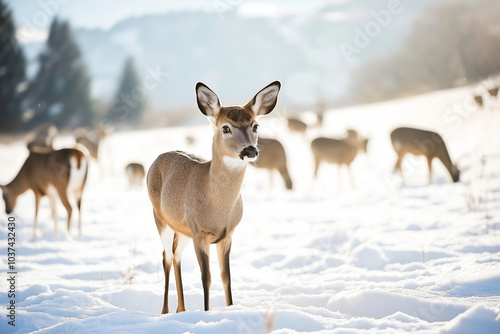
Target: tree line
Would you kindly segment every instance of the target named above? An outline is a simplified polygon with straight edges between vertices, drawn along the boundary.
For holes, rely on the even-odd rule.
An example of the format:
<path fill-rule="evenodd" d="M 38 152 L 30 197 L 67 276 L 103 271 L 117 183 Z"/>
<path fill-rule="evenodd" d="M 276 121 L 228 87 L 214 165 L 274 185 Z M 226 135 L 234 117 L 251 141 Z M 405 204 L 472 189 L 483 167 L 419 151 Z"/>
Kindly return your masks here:
<path fill-rule="evenodd" d="M 469 84 L 482 80 L 500 72 L 500 38 L 492 33 L 493 28 L 479 18 L 473 5 L 460 1 L 451 1 L 443 4 L 430 7 L 419 17 L 415 21 L 410 32 L 398 49 L 392 54 L 369 61 L 351 73 L 352 82 L 350 100 L 356 103 L 367 103 L 391 99 Z"/>
<path fill-rule="evenodd" d="M 127 104 L 127 98 L 140 83 L 132 58 L 127 58 L 115 97 L 104 115 L 97 115 L 90 93 L 91 80 L 80 49 L 75 39 L 70 24 L 55 17 L 50 26 L 48 37 L 43 50 L 38 56 L 38 68 L 33 78 L 28 79 L 26 71 L 27 61 L 16 35 L 16 28 L 12 18 L 12 13 L 3 0 L 0 0 L 0 132 L 28 131 L 42 124 L 50 123 L 61 129 L 72 129 L 84 126 L 91 127 L 100 122 L 116 123 L 138 121 L 142 116 L 145 106 L 145 100 L 141 99 Z"/>

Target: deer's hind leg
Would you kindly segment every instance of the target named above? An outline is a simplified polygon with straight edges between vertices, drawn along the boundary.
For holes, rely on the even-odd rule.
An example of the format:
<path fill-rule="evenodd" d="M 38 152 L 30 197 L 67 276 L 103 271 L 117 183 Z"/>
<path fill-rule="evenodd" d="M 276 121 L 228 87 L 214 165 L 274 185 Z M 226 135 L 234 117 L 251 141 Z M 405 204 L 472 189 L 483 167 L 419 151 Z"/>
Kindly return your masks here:
<path fill-rule="evenodd" d="M 402 167 L 402 163 L 404 158 L 404 154 L 399 154 L 398 152 L 398 157 L 394 168 L 394 172 L 399 172 L 401 176 L 402 178 L 403 176 Z"/>
<path fill-rule="evenodd" d="M 82 192 L 83 191 L 79 190 L 75 192 L 76 204 L 76 205 L 78 209 L 78 224 L 79 234 L 81 237 L 82 231 L 82 219 L 81 208 Z"/>
<path fill-rule="evenodd" d="M 162 256 L 163 256 L 162 262 L 164 271 L 165 278 L 165 282 L 164 299 L 162 310 L 162 314 L 165 314 L 169 312 L 168 302 L 169 280 L 169 276 L 170 270 L 173 260 L 173 245 L 175 232 L 168 226 L 164 226 L 166 227 L 160 231 L 160 235 L 161 239 L 164 249 Z M 157 226 L 163 226 L 155 212 L 154 216 Z"/>
<path fill-rule="evenodd" d="M 65 190 L 58 190 L 58 193 L 61 201 L 67 212 L 67 227 L 68 233 L 70 230 L 70 226 L 72 214 L 73 209 L 69 201 L 68 195 Z"/>
<path fill-rule="evenodd" d="M 315 157 L 315 163 L 314 174 L 314 178 L 317 179 L 318 175 L 319 165 L 320 167 L 321 160 Z"/>
<path fill-rule="evenodd" d="M 34 191 L 35 195 L 35 212 L 33 232 L 33 237 L 36 238 L 36 233 L 38 217 L 38 213 L 40 200 L 42 196 L 39 192 Z"/>
<path fill-rule="evenodd" d="M 181 265 L 182 253 L 185 248 L 189 243 L 191 239 L 184 235 L 176 232 L 174 236 L 173 245 L 173 255 L 174 253 L 173 259 L 174 269 L 176 284 L 178 303 L 177 312 L 185 311 L 183 288 L 181 273 Z"/>
<path fill-rule="evenodd" d="M 429 184 L 432 184 L 432 159 L 433 161 L 432 157 L 428 157 L 427 160 L 429 176 L 428 175 Z"/>
<path fill-rule="evenodd" d="M 50 202 L 51 209 L 52 215 L 54 222 L 55 233 L 57 236 L 58 232 L 58 227 L 57 208 L 56 195 L 52 193 L 49 193 L 48 195 Z"/>
<path fill-rule="evenodd" d="M 356 188 L 356 183 L 353 175 L 352 172 L 350 164 L 346 164 L 346 166 L 348 170 L 351 186 L 352 188 Z"/>

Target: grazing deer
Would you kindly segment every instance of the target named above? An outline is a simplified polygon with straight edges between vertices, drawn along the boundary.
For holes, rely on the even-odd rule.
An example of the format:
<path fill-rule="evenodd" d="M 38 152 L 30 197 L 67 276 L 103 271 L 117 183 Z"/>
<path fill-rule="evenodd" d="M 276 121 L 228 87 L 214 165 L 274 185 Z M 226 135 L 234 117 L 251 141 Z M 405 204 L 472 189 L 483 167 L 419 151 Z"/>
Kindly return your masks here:
<path fill-rule="evenodd" d="M 29 190 L 33 191 L 35 195 L 35 215 L 33 235 L 36 237 L 37 219 L 40 199 L 44 196 L 48 196 L 50 200 L 52 215 L 54 220 L 56 233 L 57 235 L 57 228 L 56 198 L 59 197 L 68 214 L 67 219 L 67 229 L 70 230 L 70 226 L 72 211 L 72 206 L 70 200 L 75 199 L 79 214 L 79 233 L 81 236 L 81 199 L 87 176 L 88 166 L 88 160 L 85 153 L 79 149 L 62 149 L 45 153 L 31 152 L 15 178 L 7 185 L 0 186 L 3 192 L 3 198 L 5 202 L 5 211 L 9 215 L 14 209 L 19 196 Z"/>
<path fill-rule="evenodd" d="M 222 107 L 215 93 L 202 83 L 196 85 L 197 104 L 202 113 L 209 118 L 214 128 L 214 134 L 212 146 L 212 160 L 208 161 L 200 157 L 179 151 L 168 152 L 160 155 L 152 164 L 147 175 L 147 185 L 150 199 L 152 203 L 155 222 L 164 247 L 163 260 L 165 279 L 165 291 L 162 313 L 169 313 L 168 300 L 169 274 L 172 263 L 174 264 L 178 301 L 177 313 L 185 310 L 181 273 L 181 254 L 191 237 L 193 241 L 196 255 L 199 263 L 204 294 L 204 309 L 209 310 L 209 292 L 211 281 L 209 262 L 209 254 L 210 244 L 216 244 L 227 306 L 232 305 L 232 300 L 229 259 L 232 233 L 242 218 L 243 206 L 240 191 L 247 163 L 256 160 L 259 153 L 257 146 L 257 119 L 261 116 L 270 113 L 275 107 L 281 84 L 275 81 L 261 90 L 244 106 Z"/>
<path fill-rule="evenodd" d="M 266 138 L 259 137 L 258 146 L 259 152 L 260 152 L 258 161 L 253 163 L 255 167 L 268 169 L 272 173 L 274 169 L 279 172 L 283 179 L 285 183 L 286 188 L 290 190 L 292 189 L 293 185 L 288 171 L 285 151 L 282 145 L 279 141 L 274 139 Z"/>
<path fill-rule="evenodd" d="M 42 124 L 33 130 L 33 133 L 28 137 L 27 142 L 27 147 L 29 151 L 44 152 L 48 152 L 53 150 L 53 143 L 54 139 L 57 134 L 57 129 L 54 125 L 50 124 Z"/>
<path fill-rule="evenodd" d="M 287 124 L 290 131 L 294 132 L 298 132 L 304 135 L 306 132 L 307 128 L 307 124 L 300 120 L 295 118 L 288 117 L 287 120 Z"/>
<path fill-rule="evenodd" d="M 142 182 L 145 177 L 145 170 L 143 165 L 139 163 L 130 163 L 126 166 L 125 170 L 128 178 L 130 186 L 141 186 Z"/>
<path fill-rule="evenodd" d="M 454 163 L 452 164 L 449 154 L 443 139 L 439 134 L 435 132 L 405 127 L 395 129 L 391 133 L 391 138 L 392 144 L 398 156 L 395 166 L 395 170 L 398 170 L 403 176 L 402 169 L 402 164 L 405 154 L 421 155 L 425 156 L 427 160 L 429 173 L 429 183 L 432 183 L 432 159 L 437 158 L 441 161 L 448 171 L 454 183 L 455 182 L 459 182 L 460 172 Z"/>
<path fill-rule="evenodd" d="M 360 138 L 355 130 L 349 130 L 347 138 L 341 139 L 337 139 L 322 137 L 314 139 L 311 143 L 311 149 L 313 153 L 315 162 L 314 176 L 317 178 L 319 167 L 322 161 L 326 161 L 326 162 L 339 165 L 338 174 L 340 183 L 340 166 L 345 165 L 348 170 L 352 186 L 354 186 L 354 181 L 350 167 L 351 164 L 357 155 L 359 151 L 366 152 L 367 150 L 368 139 Z"/>
<path fill-rule="evenodd" d="M 76 142 L 86 147 L 89 152 L 91 157 L 97 160 L 98 159 L 99 147 L 100 144 L 103 139 L 112 132 L 111 128 L 101 124 L 95 130 L 91 130 L 83 128 L 78 129 L 75 134 Z"/>

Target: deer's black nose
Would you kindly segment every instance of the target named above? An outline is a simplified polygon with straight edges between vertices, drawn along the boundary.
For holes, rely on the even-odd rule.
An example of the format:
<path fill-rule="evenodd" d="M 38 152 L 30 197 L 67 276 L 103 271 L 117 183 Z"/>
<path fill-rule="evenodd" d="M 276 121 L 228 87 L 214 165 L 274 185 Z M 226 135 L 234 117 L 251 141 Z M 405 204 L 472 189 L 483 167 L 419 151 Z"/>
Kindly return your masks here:
<path fill-rule="evenodd" d="M 241 159 L 244 159 L 244 157 L 253 158 L 257 157 L 259 153 L 257 148 L 253 146 L 250 146 L 246 147 L 241 151 L 240 156 Z"/>

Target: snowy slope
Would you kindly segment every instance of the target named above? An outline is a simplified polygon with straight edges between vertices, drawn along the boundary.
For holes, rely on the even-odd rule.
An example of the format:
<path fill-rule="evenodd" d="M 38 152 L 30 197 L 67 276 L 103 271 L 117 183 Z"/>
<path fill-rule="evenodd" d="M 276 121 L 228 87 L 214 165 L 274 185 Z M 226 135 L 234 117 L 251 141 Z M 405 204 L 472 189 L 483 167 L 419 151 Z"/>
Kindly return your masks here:
<path fill-rule="evenodd" d="M 272 333 L 416 333 L 500 333 L 500 155 L 500 113 L 477 111 L 469 100 L 471 89 L 463 88 L 395 101 L 328 112 L 323 130 L 313 129 L 306 138 L 288 133 L 279 118 L 281 111 L 276 109 L 274 118 L 263 120 L 262 133 L 281 139 L 287 152 L 295 190 L 287 192 L 276 174 L 271 186 L 267 172 L 249 166 L 242 191 L 245 208 L 243 220 L 235 231 L 231 256 L 234 306 L 226 307 L 214 249 L 211 260 L 212 280 L 211 311 L 203 312 L 203 295 L 198 265 L 192 245 L 183 255 L 183 275 L 187 312 L 160 316 L 163 292 L 162 247 L 153 220 L 146 188 L 129 188 L 123 172 L 126 163 L 138 160 L 148 166 L 160 152 L 175 149 L 183 149 L 209 157 L 211 129 L 207 126 L 111 134 L 102 147 L 109 158 L 93 165 L 83 204 L 83 237 L 78 237 L 75 219 L 70 234 L 64 230 L 65 210 L 59 206 L 59 235 L 55 235 L 48 200 L 42 200 L 37 240 L 32 237 L 34 198 L 30 193 L 19 198 L 15 213 L 17 224 L 16 244 L 18 277 L 16 301 L 17 315 L 15 328 L 8 325 L 5 316 L 0 320 L 0 333 L 266 333 L 266 326 L 272 328 Z M 462 171 L 462 182 L 453 184 L 443 167 L 436 161 L 433 185 L 428 185 L 425 160 L 407 158 L 405 184 L 391 172 L 396 158 L 389 141 L 389 130 L 400 125 L 410 125 L 437 130 L 444 136 L 453 161 L 457 161 Z M 368 155 L 359 156 L 353 165 L 356 188 L 351 188 L 345 170 L 338 185 L 336 166 L 322 165 L 318 181 L 313 182 L 309 141 L 318 134 L 340 136 L 349 126 L 370 138 Z M 0 185 L 10 181 L 26 157 L 23 143 L 0 146 Z M 0 203 L 1 269 L 0 306 L 4 315 L 7 305 L 6 258 L 7 217 Z M 171 282 L 170 309 L 176 309 L 175 284 Z M 71 138 L 59 138 L 58 146 L 71 145 Z M 193 147 L 187 144 L 186 135 L 197 139 Z"/>

